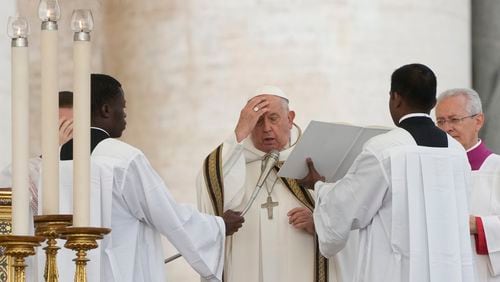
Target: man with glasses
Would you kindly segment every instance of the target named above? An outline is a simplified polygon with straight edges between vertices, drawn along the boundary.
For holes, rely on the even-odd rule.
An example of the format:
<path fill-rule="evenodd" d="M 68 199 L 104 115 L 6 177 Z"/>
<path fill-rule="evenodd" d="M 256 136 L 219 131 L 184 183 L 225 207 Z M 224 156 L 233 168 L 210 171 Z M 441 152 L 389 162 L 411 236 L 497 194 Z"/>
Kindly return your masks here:
<path fill-rule="evenodd" d="M 472 192 L 470 206 L 471 213 L 470 218 L 470 228 L 471 238 L 474 242 L 477 281 L 500 281 L 500 156 L 491 152 L 479 137 L 479 132 L 484 123 L 484 115 L 482 111 L 481 101 L 476 91 L 469 89 L 452 89 L 444 92 L 439 96 L 436 108 L 436 115 L 437 125 L 461 143 L 467 151 L 468 159 L 472 169 L 474 186 Z"/>

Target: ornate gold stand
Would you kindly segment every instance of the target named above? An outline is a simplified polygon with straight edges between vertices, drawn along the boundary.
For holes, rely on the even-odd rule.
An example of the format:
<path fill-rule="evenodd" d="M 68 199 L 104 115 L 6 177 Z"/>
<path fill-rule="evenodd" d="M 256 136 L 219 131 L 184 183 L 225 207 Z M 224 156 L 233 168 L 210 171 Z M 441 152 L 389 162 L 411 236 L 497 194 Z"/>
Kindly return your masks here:
<path fill-rule="evenodd" d="M 22 282 L 26 281 L 25 267 L 26 269 L 25 258 L 35 254 L 35 247 L 39 247 L 44 238 L 39 236 L 31 236 L 9 235 L 0 235 L 0 245 L 5 247 L 5 254 L 13 258 L 14 276 L 12 281 L 17 282 Z"/>
<path fill-rule="evenodd" d="M 87 282 L 86 267 L 87 263 L 89 260 L 87 257 L 87 251 L 94 249 L 98 247 L 97 241 L 103 238 L 107 234 L 112 230 L 108 228 L 88 227 L 67 227 L 62 232 L 62 238 L 66 240 L 65 247 L 76 251 L 76 258 L 72 261 L 75 261 L 76 267 L 74 282 Z"/>
<path fill-rule="evenodd" d="M 35 229 L 35 235 L 42 236 L 47 239 L 47 246 L 43 248 L 46 254 L 46 262 L 45 266 L 44 275 L 45 281 L 50 282 L 58 282 L 58 273 L 57 262 L 56 258 L 58 250 L 61 249 L 57 245 L 57 240 L 60 236 L 61 231 L 72 224 L 72 215 L 40 215 L 34 217 Z"/>

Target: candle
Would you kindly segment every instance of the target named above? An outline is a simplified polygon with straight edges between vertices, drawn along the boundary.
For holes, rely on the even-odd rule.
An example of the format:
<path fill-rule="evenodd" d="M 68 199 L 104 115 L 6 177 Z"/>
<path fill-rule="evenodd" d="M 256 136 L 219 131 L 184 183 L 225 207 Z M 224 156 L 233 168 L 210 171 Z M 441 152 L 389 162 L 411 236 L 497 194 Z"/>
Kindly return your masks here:
<path fill-rule="evenodd" d="M 58 94 L 59 90 L 58 83 L 57 69 L 58 43 L 58 30 L 57 21 L 60 15 L 59 6 L 56 0 L 41 0 L 39 6 L 39 16 L 42 21 L 41 32 L 41 84 L 42 118 L 42 214 L 59 214 L 59 140 Z"/>
<path fill-rule="evenodd" d="M 85 227 L 90 225 L 90 123 L 91 116 L 90 99 L 90 76 L 91 48 L 90 33 L 93 24 L 91 10 L 74 10 L 72 20 L 72 28 L 75 32 L 74 37 L 73 55 L 74 69 L 74 98 L 73 157 L 74 161 L 73 182 L 73 225 L 77 227 Z"/>
<path fill-rule="evenodd" d="M 59 20 L 60 18 L 60 7 L 58 3 L 58 0 L 40 0 L 38 8 L 38 14 L 39 18 L 43 21 L 50 21 L 55 22 Z"/>
<path fill-rule="evenodd" d="M 12 38 L 12 73 L 12 147 L 12 233 L 15 235 L 28 235 L 29 218 L 29 205 L 30 201 L 29 192 L 29 168 L 28 164 L 29 152 L 29 78 L 28 43 L 27 36 L 29 32 L 29 26 L 27 20 L 22 17 L 9 17 L 9 34 Z"/>

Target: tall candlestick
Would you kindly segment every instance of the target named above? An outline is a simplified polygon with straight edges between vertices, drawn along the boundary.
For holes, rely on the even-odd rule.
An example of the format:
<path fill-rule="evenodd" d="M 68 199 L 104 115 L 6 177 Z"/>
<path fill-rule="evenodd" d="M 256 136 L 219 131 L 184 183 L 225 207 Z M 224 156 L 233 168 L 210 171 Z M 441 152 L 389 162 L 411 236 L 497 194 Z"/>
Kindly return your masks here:
<path fill-rule="evenodd" d="M 74 67 L 74 104 L 73 153 L 74 164 L 73 181 L 73 226 L 78 227 L 88 227 L 90 223 L 90 127 L 91 114 L 90 99 L 90 80 L 91 48 L 90 33 L 93 24 L 91 10 L 74 10 L 72 20 L 72 28 L 75 32 L 74 37 L 73 55 Z"/>
<path fill-rule="evenodd" d="M 58 28 L 57 21 L 60 15 L 59 6 L 56 0 L 41 0 L 39 6 L 39 16 L 42 21 L 41 30 L 41 78 L 42 122 L 42 200 L 42 214 L 58 214 L 59 210 L 59 139 L 58 94 L 59 90 L 58 83 L 58 60 Z"/>
<path fill-rule="evenodd" d="M 28 235 L 29 217 L 29 168 L 28 164 L 29 152 L 29 80 L 28 41 L 27 36 L 29 32 L 29 26 L 27 20 L 22 17 L 9 17 L 9 34 L 12 38 L 12 74 L 12 144 L 13 148 L 12 153 L 12 233 L 15 235 Z"/>

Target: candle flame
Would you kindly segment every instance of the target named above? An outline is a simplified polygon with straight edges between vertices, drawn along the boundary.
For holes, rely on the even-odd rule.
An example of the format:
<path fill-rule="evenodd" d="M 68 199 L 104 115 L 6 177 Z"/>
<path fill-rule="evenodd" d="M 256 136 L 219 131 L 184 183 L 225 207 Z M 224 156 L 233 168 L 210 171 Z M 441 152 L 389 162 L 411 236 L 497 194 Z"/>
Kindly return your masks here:
<path fill-rule="evenodd" d="M 55 18 L 55 13 L 52 9 L 48 9 L 46 12 L 47 19 L 50 20 L 54 20 Z"/>

